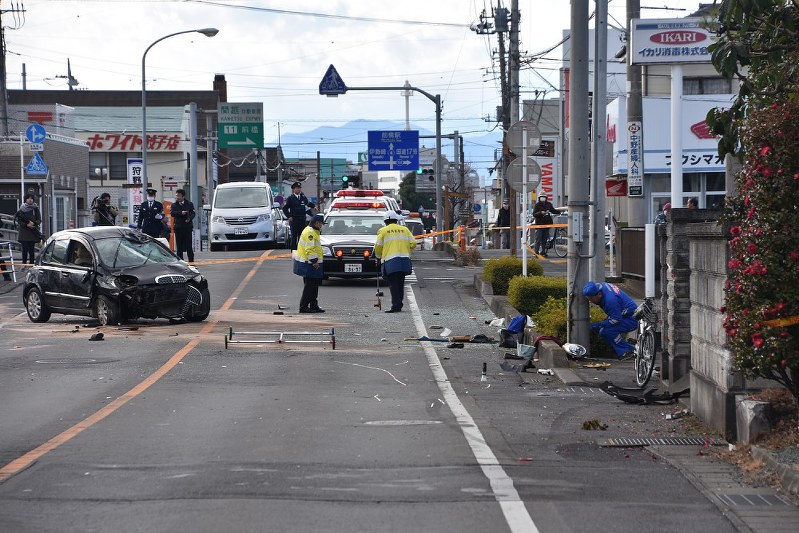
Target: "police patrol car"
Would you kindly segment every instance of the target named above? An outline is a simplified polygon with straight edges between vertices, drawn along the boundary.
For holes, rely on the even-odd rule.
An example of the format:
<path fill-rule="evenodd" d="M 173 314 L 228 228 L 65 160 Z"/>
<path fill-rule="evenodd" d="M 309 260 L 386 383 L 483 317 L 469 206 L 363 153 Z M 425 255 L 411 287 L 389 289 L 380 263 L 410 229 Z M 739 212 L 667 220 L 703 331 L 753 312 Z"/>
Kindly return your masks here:
<path fill-rule="evenodd" d="M 323 251 L 323 266 L 325 279 L 330 277 L 345 278 L 365 278 L 376 277 L 379 273 L 376 260 L 373 256 L 375 243 L 378 230 L 384 226 L 385 213 L 390 210 L 399 212 L 396 200 L 384 195 L 380 190 L 344 190 L 338 192 L 326 214 L 325 225 L 322 231 L 321 240 Z"/>

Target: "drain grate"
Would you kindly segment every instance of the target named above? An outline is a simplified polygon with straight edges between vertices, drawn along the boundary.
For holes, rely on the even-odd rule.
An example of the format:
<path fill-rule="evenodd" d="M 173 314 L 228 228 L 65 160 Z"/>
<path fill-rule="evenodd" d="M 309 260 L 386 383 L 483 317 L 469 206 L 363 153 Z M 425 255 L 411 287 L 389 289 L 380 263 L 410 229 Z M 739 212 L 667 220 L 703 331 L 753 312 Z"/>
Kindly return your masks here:
<path fill-rule="evenodd" d="M 720 439 L 706 439 L 702 437 L 650 437 L 634 438 L 622 437 L 620 438 L 611 438 L 598 440 L 599 446 L 608 447 L 645 446 L 654 445 L 702 445 L 723 446 L 728 443 Z"/>
<path fill-rule="evenodd" d="M 790 504 L 775 495 L 767 494 L 718 494 L 719 498 L 726 504 L 732 506 L 755 506 L 760 507 L 783 506 L 789 505 Z"/>

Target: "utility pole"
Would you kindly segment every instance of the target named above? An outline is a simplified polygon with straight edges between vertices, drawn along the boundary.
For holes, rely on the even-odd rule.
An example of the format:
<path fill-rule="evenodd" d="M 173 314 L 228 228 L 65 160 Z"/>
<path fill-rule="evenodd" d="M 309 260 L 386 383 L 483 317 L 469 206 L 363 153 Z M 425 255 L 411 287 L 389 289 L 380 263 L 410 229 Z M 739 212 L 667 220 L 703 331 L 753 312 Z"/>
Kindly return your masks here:
<path fill-rule="evenodd" d="M 640 17 L 640 0 L 627 0 L 627 40 L 626 45 L 627 67 L 627 81 L 629 89 L 627 103 L 627 118 L 628 132 L 627 137 L 629 143 L 629 129 L 631 124 L 636 123 L 641 125 L 639 136 L 641 148 L 639 152 L 640 173 L 643 177 L 645 170 L 645 152 L 644 148 L 646 139 L 643 128 L 642 89 L 642 65 L 632 65 L 631 35 L 632 29 L 632 19 Z M 630 196 L 629 183 L 628 178 L 628 226 L 633 227 L 642 227 L 647 223 L 646 216 L 647 208 L 645 195 L 637 196 Z M 630 163 L 628 154 L 628 177 L 630 173 Z"/>
<path fill-rule="evenodd" d="M 588 104 L 588 0 L 571 0 L 571 23 L 570 82 L 569 99 L 570 117 L 568 168 L 568 197 L 569 229 L 572 237 L 568 243 L 568 255 L 567 272 L 568 342 L 589 346 L 589 322 L 588 303 L 582 292 L 582 288 L 588 280 L 589 269 L 584 257 L 588 249 L 588 229 L 589 195 L 588 180 L 589 168 L 587 155 L 589 151 L 588 118 L 589 113 Z"/>
<path fill-rule="evenodd" d="M 607 95 L 607 23 L 608 11 L 607 0 L 596 0 L 594 37 L 592 118 L 591 137 L 592 144 L 590 177 L 591 181 L 591 199 L 593 203 L 591 211 L 591 250 L 589 279 L 600 282 L 605 280 L 605 260 L 606 256 L 604 243 L 605 177 L 606 134 L 605 123 Z"/>
<path fill-rule="evenodd" d="M 20 29 L 24 24 L 24 18 L 25 10 L 18 2 L 16 5 L 12 2 L 10 9 L 4 10 L 0 10 L 0 94 L 0 125 L 2 129 L 2 134 L 7 137 L 9 133 L 8 100 L 7 78 L 5 29 Z M 10 25 L 3 20 L 3 16 L 7 14 L 11 14 L 13 18 L 14 24 Z"/>
<path fill-rule="evenodd" d="M 518 0 L 512 0 L 511 4 L 509 42 L 508 104 L 508 125 L 505 129 L 505 150 L 510 150 L 507 146 L 507 134 L 509 127 L 519 121 L 519 30 L 520 14 L 518 8 Z M 522 213 L 520 217 L 517 211 L 519 199 L 515 191 L 509 187 L 512 192 L 510 196 L 510 237 L 511 255 L 515 255 L 517 250 L 517 243 L 523 246 L 519 239 L 517 221 L 520 219 L 522 228 L 526 227 L 526 213 Z M 505 162 L 505 176 L 507 176 L 507 169 L 512 159 L 508 157 Z"/>

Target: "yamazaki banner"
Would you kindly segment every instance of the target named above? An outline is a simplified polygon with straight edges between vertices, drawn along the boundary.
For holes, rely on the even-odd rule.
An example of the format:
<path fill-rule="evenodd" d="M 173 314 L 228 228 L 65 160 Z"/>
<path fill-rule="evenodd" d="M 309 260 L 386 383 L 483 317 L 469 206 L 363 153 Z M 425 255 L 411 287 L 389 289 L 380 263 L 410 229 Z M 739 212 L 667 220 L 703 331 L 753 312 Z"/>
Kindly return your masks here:
<path fill-rule="evenodd" d="M 90 151 L 105 152 L 130 152 L 141 151 L 142 141 L 141 135 L 137 133 L 89 133 L 86 139 Z M 183 141 L 183 134 L 178 132 L 147 134 L 147 150 L 155 152 L 173 152 L 181 151 L 181 141 Z"/>

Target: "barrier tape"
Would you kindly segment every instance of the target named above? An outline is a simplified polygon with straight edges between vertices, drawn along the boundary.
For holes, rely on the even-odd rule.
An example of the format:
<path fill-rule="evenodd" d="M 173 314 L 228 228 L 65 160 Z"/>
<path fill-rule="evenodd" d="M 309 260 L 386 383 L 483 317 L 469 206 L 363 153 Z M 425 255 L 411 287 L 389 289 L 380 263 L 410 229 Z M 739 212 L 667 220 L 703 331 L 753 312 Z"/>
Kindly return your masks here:
<path fill-rule="evenodd" d="M 799 324 L 799 315 L 775 319 L 762 322 L 763 325 L 771 327 L 784 327 Z"/>

